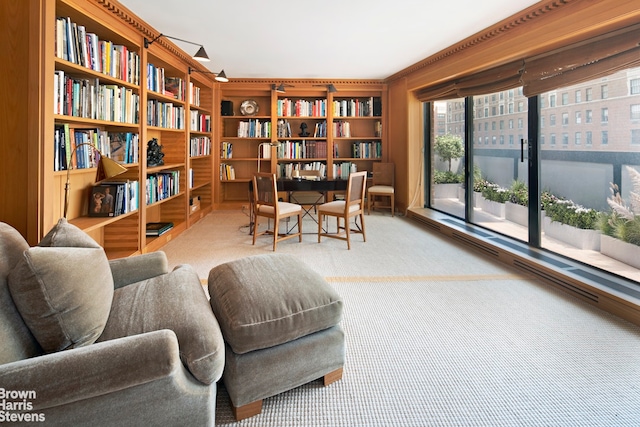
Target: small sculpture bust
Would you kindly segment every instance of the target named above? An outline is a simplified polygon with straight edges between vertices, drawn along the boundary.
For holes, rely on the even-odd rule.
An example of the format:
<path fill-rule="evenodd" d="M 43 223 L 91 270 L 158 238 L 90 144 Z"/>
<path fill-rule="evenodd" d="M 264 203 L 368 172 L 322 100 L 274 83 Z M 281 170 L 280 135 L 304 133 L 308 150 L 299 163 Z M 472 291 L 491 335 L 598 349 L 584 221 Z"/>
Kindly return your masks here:
<path fill-rule="evenodd" d="M 307 130 L 307 124 L 303 122 L 300 126 L 300 130 L 299 136 L 304 137 L 309 136 L 310 134 Z"/>
<path fill-rule="evenodd" d="M 164 159 L 163 161 L 164 154 L 162 151 L 162 146 L 158 142 L 157 138 L 154 138 L 147 142 L 147 166 L 152 167 L 164 165 Z"/>

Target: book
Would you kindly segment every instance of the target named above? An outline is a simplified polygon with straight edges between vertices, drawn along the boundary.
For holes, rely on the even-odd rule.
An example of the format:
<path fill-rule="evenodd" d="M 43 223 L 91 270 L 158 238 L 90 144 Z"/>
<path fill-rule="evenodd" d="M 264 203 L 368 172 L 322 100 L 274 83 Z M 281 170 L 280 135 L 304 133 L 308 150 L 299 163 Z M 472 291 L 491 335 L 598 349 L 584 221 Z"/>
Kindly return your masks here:
<path fill-rule="evenodd" d="M 173 228 L 173 222 L 152 222 L 146 224 L 146 236 L 160 236 L 168 231 Z"/>

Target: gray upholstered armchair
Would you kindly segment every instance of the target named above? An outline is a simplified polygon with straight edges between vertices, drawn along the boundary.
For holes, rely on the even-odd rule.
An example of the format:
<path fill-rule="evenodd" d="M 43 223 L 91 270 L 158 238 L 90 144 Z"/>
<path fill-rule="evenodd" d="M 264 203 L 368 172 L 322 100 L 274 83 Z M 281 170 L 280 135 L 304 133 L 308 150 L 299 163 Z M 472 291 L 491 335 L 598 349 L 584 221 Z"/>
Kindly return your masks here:
<path fill-rule="evenodd" d="M 216 382 L 220 379 L 224 365 L 224 345 L 220 330 L 196 273 L 188 266 L 180 266 L 169 272 L 165 253 L 158 252 L 116 260 L 108 261 L 103 249 L 79 229 L 61 220 L 37 247 L 30 247 L 18 232 L 7 224 L 0 224 L 0 391 L 5 403 L 0 421 L 21 421 L 30 426 L 43 419 L 49 425 L 199 425 L 215 425 Z"/>

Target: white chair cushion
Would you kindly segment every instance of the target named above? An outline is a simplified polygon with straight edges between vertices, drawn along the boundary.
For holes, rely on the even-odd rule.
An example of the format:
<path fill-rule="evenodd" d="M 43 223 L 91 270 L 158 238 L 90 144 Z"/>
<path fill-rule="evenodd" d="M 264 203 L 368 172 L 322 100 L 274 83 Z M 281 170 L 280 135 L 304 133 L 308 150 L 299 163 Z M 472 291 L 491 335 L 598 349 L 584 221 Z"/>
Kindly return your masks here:
<path fill-rule="evenodd" d="M 280 215 L 298 212 L 302 210 L 301 206 L 296 204 L 285 202 L 278 202 L 278 206 Z M 258 212 L 270 215 L 274 215 L 274 208 L 269 205 L 260 205 L 258 208 Z"/>
<path fill-rule="evenodd" d="M 376 185 L 368 188 L 368 192 L 370 193 L 383 194 L 393 194 L 394 192 L 394 187 L 381 185 Z"/>
<path fill-rule="evenodd" d="M 319 205 L 318 210 L 324 213 L 333 213 L 340 214 L 344 213 L 345 207 L 345 201 L 335 201 Z M 360 205 L 359 204 L 355 205 L 351 205 L 348 212 L 354 212 L 360 210 Z"/>

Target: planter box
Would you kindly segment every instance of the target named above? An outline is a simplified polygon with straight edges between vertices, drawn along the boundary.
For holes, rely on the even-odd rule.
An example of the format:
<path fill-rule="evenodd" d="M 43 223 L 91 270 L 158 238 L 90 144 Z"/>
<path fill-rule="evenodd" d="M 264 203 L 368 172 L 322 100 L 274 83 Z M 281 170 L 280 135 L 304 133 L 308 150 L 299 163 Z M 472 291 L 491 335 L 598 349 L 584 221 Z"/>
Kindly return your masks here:
<path fill-rule="evenodd" d="M 601 234 L 601 243 L 600 252 L 604 255 L 617 260 L 634 267 L 640 269 L 640 246 L 634 245 L 612 237 L 607 235 Z"/>
<path fill-rule="evenodd" d="M 528 207 L 517 204 L 510 202 L 505 202 L 505 219 L 514 223 L 524 226 L 528 226 Z"/>
<path fill-rule="evenodd" d="M 464 204 L 465 202 L 465 189 L 464 189 L 461 184 L 458 188 L 457 193 L 458 201 Z"/>
<path fill-rule="evenodd" d="M 500 218 L 505 218 L 505 204 L 492 201 L 486 199 L 480 196 L 479 203 L 479 208 L 485 212 L 493 215 Z"/>
<path fill-rule="evenodd" d="M 438 199 L 439 198 L 458 198 L 458 189 L 462 185 L 458 183 L 448 183 L 446 184 L 435 184 L 435 189 L 434 198 Z"/>
<path fill-rule="evenodd" d="M 589 250 L 600 251 L 601 232 L 597 230 L 585 229 L 581 229 L 557 222 L 554 222 L 549 218 L 545 216 L 543 219 L 543 230 L 546 236 L 550 237 L 568 244 L 580 249 Z"/>
<path fill-rule="evenodd" d="M 474 190 L 473 197 L 474 207 L 480 207 L 481 200 L 483 199 L 482 194 L 481 192 L 475 192 Z"/>

